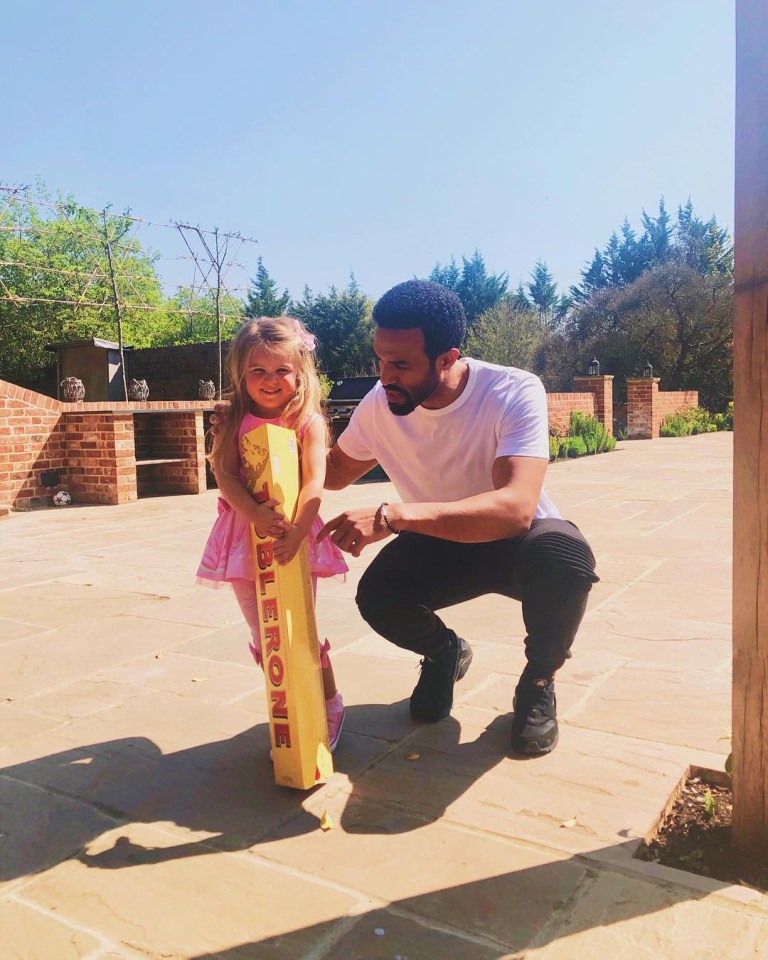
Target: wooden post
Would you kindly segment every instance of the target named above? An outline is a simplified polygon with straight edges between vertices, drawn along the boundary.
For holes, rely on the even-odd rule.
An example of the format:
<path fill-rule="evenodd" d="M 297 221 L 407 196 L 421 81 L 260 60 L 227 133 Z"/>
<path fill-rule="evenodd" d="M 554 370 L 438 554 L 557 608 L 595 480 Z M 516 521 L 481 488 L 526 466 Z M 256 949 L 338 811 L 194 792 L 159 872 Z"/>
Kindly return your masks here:
<path fill-rule="evenodd" d="M 768 858 L 768 56 L 768 18 L 764 0 L 737 0 L 735 252 L 734 352 L 734 564 L 733 647 L 733 842 L 737 851 L 747 857 Z"/>
<path fill-rule="evenodd" d="M 128 401 L 127 384 L 127 374 L 124 351 L 124 342 L 121 306 L 116 280 L 111 243 L 109 235 L 107 212 L 105 208 L 103 212 L 104 232 L 104 245 L 108 260 L 108 266 L 113 295 L 113 304 L 115 311 L 118 333 L 118 343 L 123 385 L 124 400 Z"/>

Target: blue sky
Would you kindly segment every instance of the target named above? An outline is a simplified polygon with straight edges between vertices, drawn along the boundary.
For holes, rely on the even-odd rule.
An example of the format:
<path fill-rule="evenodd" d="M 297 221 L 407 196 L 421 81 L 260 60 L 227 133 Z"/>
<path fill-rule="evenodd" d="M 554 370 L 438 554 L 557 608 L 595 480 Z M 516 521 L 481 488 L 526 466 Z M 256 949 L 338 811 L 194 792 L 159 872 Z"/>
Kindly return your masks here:
<path fill-rule="evenodd" d="M 733 12 L 731 0 L 424 0 L 220 1 L 27 2 L 3 11 L 3 142 L 0 148 L 0 184 L 29 183 L 36 178 L 90 206 L 113 205 L 160 223 L 174 219 L 239 231 L 260 241 L 242 253 L 251 274 L 260 253 L 275 279 L 298 297 L 305 283 L 320 292 L 354 274 L 363 289 L 375 298 L 395 282 L 428 272 L 436 262 L 481 250 L 490 269 L 509 273 L 512 286 L 526 279 L 537 258 L 545 259 L 561 286 L 575 282 L 584 263 L 626 216 L 637 226 L 643 206 L 653 212 L 662 194 L 671 210 L 691 196 L 697 212 L 733 226 Z M 142 238 L 169 256 L 176 254 L 171 231 L 153 230 Z M 167 261 L 163 271 L 183 282 L 180 263 Z"/>

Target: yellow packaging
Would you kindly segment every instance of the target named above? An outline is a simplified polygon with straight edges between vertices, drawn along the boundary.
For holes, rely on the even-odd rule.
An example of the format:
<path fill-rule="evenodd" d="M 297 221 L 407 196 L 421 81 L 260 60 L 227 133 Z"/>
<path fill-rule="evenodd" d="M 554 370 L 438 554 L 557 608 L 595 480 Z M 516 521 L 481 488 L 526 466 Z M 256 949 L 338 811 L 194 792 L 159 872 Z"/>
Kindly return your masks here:
<path fill-rule="evenodd" d="M 259 538 L 252 526 L 252 532 L 269 721 L 275 781 L 278 785 L 307 789 L 328 779 L 333 771 L 327 728 L 315 615 L 307 544 L 303 543 L 293 560 L 281 567 L 273 557 L 273 538 Z M 241 438 L 248 490 L 258 499 L 278 499 L 286 517 L 293 518 L 300 490 L 300 479 L 297 441 L 293 430 L 266 423 Z"/>

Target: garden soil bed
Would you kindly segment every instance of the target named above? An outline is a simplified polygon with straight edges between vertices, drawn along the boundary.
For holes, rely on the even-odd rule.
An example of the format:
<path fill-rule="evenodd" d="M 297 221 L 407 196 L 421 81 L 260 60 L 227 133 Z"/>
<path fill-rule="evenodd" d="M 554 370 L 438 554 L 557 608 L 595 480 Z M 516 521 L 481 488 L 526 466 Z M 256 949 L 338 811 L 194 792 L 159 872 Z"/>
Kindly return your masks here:
<path fill-rule="evenodd" d="M 636 857 L 729 883 L 746 885 L 768 893 L 768 863 L 738 860 L 731 850 L 732 794 L 728 778 L 724 773 L 691 766 L 670 798 L 657 824 L 638 849 Z"/>

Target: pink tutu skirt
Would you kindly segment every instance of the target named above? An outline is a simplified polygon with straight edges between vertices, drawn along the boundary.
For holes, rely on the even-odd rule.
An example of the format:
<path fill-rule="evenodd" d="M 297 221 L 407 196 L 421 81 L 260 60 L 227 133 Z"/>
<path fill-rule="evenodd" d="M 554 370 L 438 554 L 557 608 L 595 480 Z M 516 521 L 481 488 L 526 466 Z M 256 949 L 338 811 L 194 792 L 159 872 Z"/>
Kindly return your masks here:
<path fill-rule="evenodd" d="M 213 585 L 237 579 L 254 580 L 255 574 L 250 527 L 248 521 L 230 507 L 221 496 L 218 501 L 218 515 L 206 544 L 197 573 L 198 581 L 211 581 Z M 324 523 L 318 515 L 314 521 L 307 539 L 309 548 L 311 573 L 317 577 L 329 577 L 345 573 L 349 570 L 341 552 L 328 537 L 318 544 L 317 535 Z"/>

